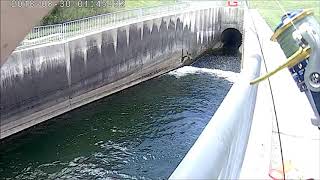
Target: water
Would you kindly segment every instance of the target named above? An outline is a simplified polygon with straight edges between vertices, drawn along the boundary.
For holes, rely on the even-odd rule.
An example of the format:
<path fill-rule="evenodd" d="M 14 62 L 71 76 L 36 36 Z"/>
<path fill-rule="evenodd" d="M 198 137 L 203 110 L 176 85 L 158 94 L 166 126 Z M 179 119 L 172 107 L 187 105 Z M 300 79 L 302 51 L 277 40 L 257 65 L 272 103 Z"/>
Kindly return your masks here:
<path fill-rule="evenodd" d="M 2 142 L 0 146 L 0 179 L 104 179 L 108 178 L 117 179 L 164 179 L 168 178 L 196 140 L 224 98 L 234 81 L 236 81 L 240 65 L 239 58 L 233 57 L 204 57 L 191 66 L 187 66 L 120 92 L 65 114 L 9 138 Z"/>

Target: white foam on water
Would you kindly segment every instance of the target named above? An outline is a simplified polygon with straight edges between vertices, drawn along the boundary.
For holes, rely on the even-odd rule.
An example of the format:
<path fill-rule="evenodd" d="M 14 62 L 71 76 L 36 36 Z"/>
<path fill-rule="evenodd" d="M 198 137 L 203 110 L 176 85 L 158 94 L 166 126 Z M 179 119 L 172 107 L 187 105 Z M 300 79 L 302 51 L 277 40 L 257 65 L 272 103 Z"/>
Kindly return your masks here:
<path fill-rule="evenodd" d="M 239 76 L 239 73 L 237 73 L 230 71 L 225 71 L 217 69 L 202 68 L 189 66 L 186 66 L 182 67 L 173 71 L 169 72 L 168 75 L 172 75 L 178 78 L 189 75 L 194 74 L 207 74 L 224 78 L 229 81 L 232 82 L 236 82 Z"/>

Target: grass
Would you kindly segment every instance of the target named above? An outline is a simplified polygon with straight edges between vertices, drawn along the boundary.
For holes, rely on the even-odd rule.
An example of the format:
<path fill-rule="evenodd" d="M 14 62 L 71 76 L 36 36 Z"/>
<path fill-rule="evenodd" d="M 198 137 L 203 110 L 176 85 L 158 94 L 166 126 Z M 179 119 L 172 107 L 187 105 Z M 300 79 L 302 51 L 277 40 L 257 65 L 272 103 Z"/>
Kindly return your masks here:
<path fill-rule="evenodd" d="M 126 0 L 126 9 L 139 8 L 144 7 L 157 6 L 162 5 L 166 5 L 170 4 L 175 3 L 175 0 Z"/>
<path fill-rule="evenodd" d="M 117 11 L 145 7 L 164 5 L 172 4 L 176 2 L 175 0 L 93 0 L 100 3 L 100 7 L 95 4 L 97 3 L 91 4 L 91 0 L 81 0 L 84 2 L 90 2 L 90 7 L 81 7 L 77 4 L 79 0 L 74 2 L 70 7 L 62 7 L 58 6 L 53 9 L 48 15 L 43 18 L 40 25 L 45 25 L 62 23 L 64 22 L 83 18 Z M 123 6 L 119 6 L 116 2 L 124 2 Z M 102 3 L 106 3 L 104 4 L 108 6 L 102 6 Z"/>
<path fill-rule="evenodd" d="M 279 6 L 276 0 L 249 0 L 249 4 L 250 8 L 256 8 L 272 29 L 276 29 L 275 28 L 279 23 L 281 18 L 284 13 Z M 320 22 L 320 1 L 318 0 L 280 0 L 278 1 L 282 7 L 285 11 L 290 11 L 298 9 L 312 9 L 317 20 Z"/>

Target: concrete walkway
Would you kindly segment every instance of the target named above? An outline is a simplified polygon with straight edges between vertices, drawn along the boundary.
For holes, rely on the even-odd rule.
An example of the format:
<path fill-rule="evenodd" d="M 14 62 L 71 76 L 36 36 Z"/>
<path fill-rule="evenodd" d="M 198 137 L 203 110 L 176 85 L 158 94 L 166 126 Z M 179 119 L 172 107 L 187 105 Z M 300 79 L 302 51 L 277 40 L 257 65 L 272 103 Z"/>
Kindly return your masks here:
<path fill-rule="evenodd" d="M 300 92 L 297 87 L 288 70 L 283 70 L 266 81 L 259 84 L 256 107 L 246 154 L 241 172 L 240 179 L 278 179 L 283 179 L 285 174 L 285 179 L 306 179 L 311 178 L 316 179 L 320 179 L 320 132 L 316 127 L 311 124 L 311 119 L 314 115 L 310 105 L 305 94 Z M 261 71 L 263 75 L 267 70 L 271 71 L 284 62 L 286 58 L 278 43 L 269 40 L 273 32 L 255 9 L 250 11 L 254 24 L 254 29 L 257 33 L 261 44 L 262 53 L 265 61 L 262 65 Z M 282 170 L 282 156 L 283 158 L 285 173 Z"/>

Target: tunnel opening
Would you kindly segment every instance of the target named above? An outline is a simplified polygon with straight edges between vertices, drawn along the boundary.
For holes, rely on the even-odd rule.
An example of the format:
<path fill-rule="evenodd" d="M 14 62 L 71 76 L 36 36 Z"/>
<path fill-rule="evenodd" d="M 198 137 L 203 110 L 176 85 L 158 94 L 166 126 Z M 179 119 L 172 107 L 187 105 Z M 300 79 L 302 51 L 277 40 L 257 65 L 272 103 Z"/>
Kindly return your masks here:
<path fill-rule="evenodd" d="M 217 56 L 226 56 L 224 55 L 231 56 L 235 56 L 240 57 L 242 56 L 240 48 L 242 44 L 242 36 L 241 32 L 237 29 L 233 28 L 226 28 L 221 34 L 219 43 L 218 43 L 213 47 L 208 49 L 202 54 L 199 57 L 210 55 Z"/>
<path fill-rule="evenodd" d="M 227 29 L 226 29 L 222 32 L 221 37 L 222 47 L 224 54 L 232 54 L 239 53 L 239 49 L 242 43 L 242 35 L 240 31 L 234 28 L 229 28 Z"/>

